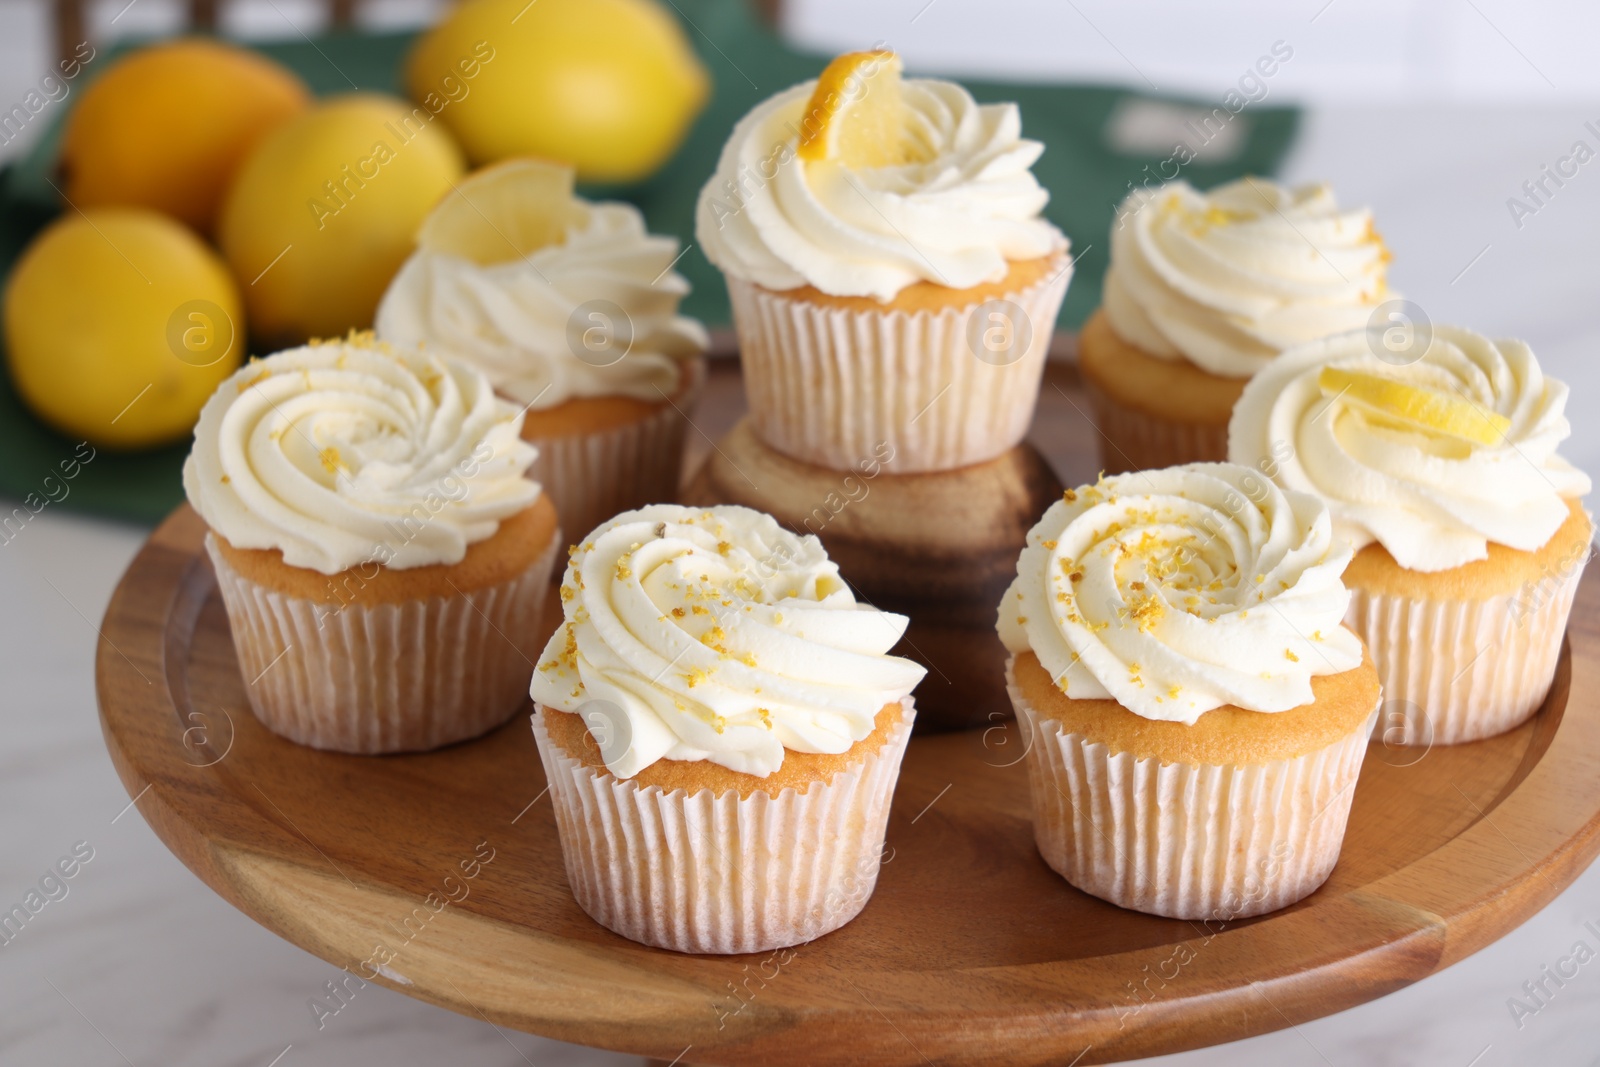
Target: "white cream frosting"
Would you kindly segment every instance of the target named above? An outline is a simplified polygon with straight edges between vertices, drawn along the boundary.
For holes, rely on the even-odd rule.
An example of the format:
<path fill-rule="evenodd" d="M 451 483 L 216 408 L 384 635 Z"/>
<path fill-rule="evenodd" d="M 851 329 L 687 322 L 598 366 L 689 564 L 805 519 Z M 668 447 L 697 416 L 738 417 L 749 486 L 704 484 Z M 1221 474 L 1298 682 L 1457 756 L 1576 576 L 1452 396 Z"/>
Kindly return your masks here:
<path fill-rule="evenodd" d="M 1131 193 L 1120 206 L 1111 233 L 1110 265 L 1104 284 L 1103 307 L 1113 331 L 1125 341 L 1158 358 L 1188 360 L 1214 376 L 1248 378 L 1285 348 L 1364 326 L 1376 307 L 1395 295 L 1385 286 L 1389 255 L 1367 209 L 1340 211 L 1326 184 L 1289 189 L 1260 178 L 1245 178 L 1202 193 L 1182 181 Z"/>
<path fill-rule="evenodd" d="M 1340 577 L 1352 554 L 1334 535 L 1326 507 L 1312 495 L 1283 492 L 1262 475 L 1230 464 L 1196 464 L 1117 476 L 1073 491 L 1051 506 L 1029 534 L 1013 582 L 999 608 L 998 631 L 1013 654 L 1031 649 L 1059 687 L 1072 699 L 1112 699 L 1143 718 L 1194 723 L 1203 713 L 1228 703 L 1254 712 L 1281 712 L 1312 702 L 1311 678 L 1359 667 L 1363 653 L 1358 638 L 1340 625 L 1350 599 Z"/>
<path fill-rule="evenodd" d="M 458 256 L 420 249 L 405 262 L 386 292 L 376 316 L 377 336 L 397 344 L 417 346 L 466 361 L 488 376 L 497 391 L 535 409 L 547 409 L 574 398 L 616 395 L 656 401 L 678 389 L 682 361 L 703 352 L 709 341 L 701 323 L 678 313 L 679 302 L 691 289 L 685 277 L 671 269 L 679 253 L 676 238 L 649 234 L 638 209 L 625 203 L 574 201 L 564 241 L 537 249 L 524 258 L 483 266 Z M 596 309 L 597 319 L 578 309 L 594 301 L 606 301 L 623 311 L 623 320 L 607 309 Z M 591 339 L 581 360 L 573 348 Z"/>
<path fill-rule="evenodd" d="M 660 759 L 707 760 L 740 772 L 766 777 L 782 765 L 785 750 L 839 754 L 872 732 L 878 711 L 908 695 L 926 672 L 919 664 L 886 654 L 903 635 L 908 619 L 857 603 L 817 538 L 788 533 L 770 515 L 734 505 L 697 509 L 674 505 L 656 505 L 617 516 L 592 532 L 573 552 L 561 588 L 565 619 L 539 660 L 530 694 L 546 707 L 583 714 L 611 772 L 628 778 Z"/>
<path fill-rule="evenodd" d="M 536 501 L 540 487 L 522 476 L 538 453 L 520 438 L 522 416 L 516 406 L 496 397 L 487 380 L 467 365 L 357 337 L 284 351 L 244 365 L 221 385 L 202 410 L 182 476 L 189 501 L 213 531 L 238 548 L 280 550 L 286 564 L 331 575 L 372 561 L 393 569 L 460 562 L 470 544 L 493 536 L 502 521 Z"/>
<path fill-rule="evenodd" d="M 1555 452 L 1572 429 L 1564 413 L 1568 386 L 1543 375 L 1529 346 L 1516 340 L 1494 341 L 1465 329 L 1435 325 L 1431 343 L 1419 361 L 1398 367 L 1375 356 L 1366 331 L 1331 337 L 1284 354 L 1248 384 L 1233 413 L 1229 431 L 1231 460 L 1269 471 L 1285 488 L 1318 494 L 1328 503 L 1337 530 L 1358 549 L 1376 540 L 1405 568 L 1428 573 L 1486 558 L 1489 541 L 1528 551 L 1544 546 L 1570 514 L 1564 499 L 1587 495 L 1592 482 Z M 1461 397 L 1511 420 L 1503 439 L 1492 445 L 1476 445 L 1429 431 L 1404 431 L 1373 420 L 1337 395 L 1325 397 L 1317 379 L 1325 365 L 1368 372 Z"/>
<path fill-rule="evenodd" d="M 1011 260 L 1028 260 L 1066 250 L 1067 238 L 1039 215 L 1049 197 L 1030 170 L 1044 146 L 1020 137 L 1021 121 L 1016 104 L 978 105 L 962 86 L 943 80 L 908 79 L 901 85 L 911 135 L 923 149 L 924 161 L 855 171 L 827 161 L 806 163 L 795 156 L 800 130 L 815 81 L 798 85 L 761 103 L 738 123 L 697 203 L 696 233 L 706 256 L 724 272 L 778 292 L 808 285 L 834 296 L 869 296 L 885 302 L 919 280 L 958 289 L 1004 279 Z"/>

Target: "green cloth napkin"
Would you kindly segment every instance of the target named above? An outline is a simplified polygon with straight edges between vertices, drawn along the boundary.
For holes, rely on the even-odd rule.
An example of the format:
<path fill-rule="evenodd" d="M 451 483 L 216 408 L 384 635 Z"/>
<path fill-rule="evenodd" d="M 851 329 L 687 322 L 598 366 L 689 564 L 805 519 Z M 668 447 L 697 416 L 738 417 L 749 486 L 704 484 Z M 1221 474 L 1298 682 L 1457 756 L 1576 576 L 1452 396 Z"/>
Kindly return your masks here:
<path fill-rule="evenodd" d="M 1160 130 L 1220 106 L 1220 101 L 1183 101 L 1103 87 L 962 81 L 980 102 L 1017 101 L 1026 135 L 1047 145 L 1033 171 L 1052 196 L 1046 213 L 1071 239 L 1078 261 L 1059 325 L 1074 329 L 1099 302 L 1100 283 L 1107 261 L 1107 232 L 1116 206 L 1132 183 L 1144 182 L 1173 152 Z M 816 76 L 829 57 L 794 52 L 740 0 L 672 0 L 714 80 L 711 101 L 668 166 L 644 183 L 626 187 L 583 187 L 585 196 L 627 199 L 639 205 L 652 229 L 694 243 L 694 204 L 734 123 L 755 104 L 783 88 Z M 91 461 L 71 468 L 78 444 L 43 426 L 22 407 L 7 376 L 0 377 L 0 495 L 20 503 L 0 508 L 0 545 L 24 533 L 34 509 L 59 506 L 153 524 L 183 499 L 179 473 L 187 444 L 134 454 L 99 451 Z M 350 91 L 352 87 L 400 93 L 399 68 L 414 35 L 345 32 L 255 46 L 300 74 L 318 95 Z M 52 180 L 63 118 L 88 82 L 110 66 L 116 55 L 104 49 L 73 86 L 71 94 L 37 119 L 54 123 L 29 155 L 0 173 L 0 269 L 7 274 L 22 248 L 61 208 Z M 1252 105 L 1228 123 L 1228 150 L 1184 165 L 1182 176 L 1201 188 L 1246 174 L 1274 174 L 1293 140 L 1299 116 L 1296 110 Z M 730 321 L 728 298 L 721 275 L 694 246 L 676 266 L 694 285 L 684 310 L 713 326 Z M 1112 127 L 1145 131 L 1112 144 Z M 1141 122 L 1127 121 L 1130 109 L 1140 112 Z M 64 482 L 66 468 L 78 473 Z"/>

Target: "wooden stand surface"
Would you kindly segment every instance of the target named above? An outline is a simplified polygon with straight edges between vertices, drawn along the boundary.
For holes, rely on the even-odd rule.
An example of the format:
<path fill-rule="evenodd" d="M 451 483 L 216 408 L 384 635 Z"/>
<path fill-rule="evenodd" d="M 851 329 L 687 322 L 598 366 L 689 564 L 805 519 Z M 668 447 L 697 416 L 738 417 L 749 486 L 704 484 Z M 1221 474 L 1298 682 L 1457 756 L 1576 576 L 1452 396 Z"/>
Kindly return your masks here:
<path fill-rule="evenodd" d="M 1370 1000 L 1448 966 L 1515 928 L 1578 876 L 1600 849 L 1600 572 L 1582 581 L 1555 689 L 1536 719 L 1500 739 L 1429 751 L 1371 746 L 1357 789 L 1343 855 L 1328 884 L 1304 902 L 1268 917 L 1210 926 L 1126 912 L 1075 891 L 1044 866 L 1033 845 L 1016 724 L 913 739 L 898 787 L 878 889 L 860 917 L 839 931 L 790 951 L 751 957 L 684 957 L 635 945 L 593 924 L 570 898 L 545 783 L 524 713 L 486 738 L 430 754 L 372 758 L 313 752 L 267 733 L 251 715 L 196 515 L 183 507 L 157 530 L 125 575 L 106 614 L 96 665 L 103 729 L 114 763 L 140 811 L 174 853 L 214 890 L 268 928 L 330 962 L 410 995 L 512 1028 L 687 1064 L 1093 1064 L 1208 1045 L 1292 1025 Z M 1083 404 L 1068 370 L 1047 381 L 1038 440 L 1045 450 L 1077 439 L 1064 480 L 1079 480 L 1091 430 L 1067 406 Z M 715 389 L 737 389 L 737 376 L 718 375 L 701 450 L 730 427 L 738 413 L 715 405 Z"/>

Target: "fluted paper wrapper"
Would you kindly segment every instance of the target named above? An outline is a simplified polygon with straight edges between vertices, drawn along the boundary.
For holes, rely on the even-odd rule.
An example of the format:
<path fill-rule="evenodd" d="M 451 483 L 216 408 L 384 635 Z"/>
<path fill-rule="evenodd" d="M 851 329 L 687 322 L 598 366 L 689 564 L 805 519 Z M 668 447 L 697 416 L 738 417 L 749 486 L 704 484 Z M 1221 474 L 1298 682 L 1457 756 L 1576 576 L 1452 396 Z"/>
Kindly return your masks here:
<path fill-rule="evenodd" d="M 860 913 L 876 884 L 890 803 L 914 717 L 911 699 L 905 698 L 903 717 L 881 749 L 826 781 L 813 781 L 803 795 L 788 787 L 775 797 L 759 792 L 742 799 L 736 790 L 716 796 L 708 789 L 690 795 L 620 779 L 567 754 L 549 738 L 540 706 L 533 717 L 533 729 L 549 784 L 569 882 L 578 905 L 599 924 L 635 942 L 686 953 L 748 954 L 804 943 L 842 926 Z"/>
<path fill-rule="evenodd" d="M 248 701 L 256 717 L 273 732 L 310 747 L 362 754 L 425 750 L 476 737 L 505 722 L 524 704 L 539 646 L 519 650 L 511 641 L 537 639 L 550 590 L 549 572 L 561 541 L 558 535 L 536 561 L 512 580 L 451 598 L 430 598 L 390 604 L 329 604 L 287 596 L 236 573 L 208 534 L 206 541 L 230 623 Z"/>
<path fill-rule="evenodd" d="M 1385 743 L 1416 746 L 1449 745 L 1492 737 L 1520 726 L 1542 706 L 1552 685 L 1571 607 L 1583 569 L 1582 561 L 1564 574 L 1554 573 L 1511 594 L 1473 601 L 1419 599 L 1371 592 L 1354 585 L 1345 623 L 1366 641 L 1380 676 L 1384 697 L 1383 736 Z"/>
<path fill-rule="evenodd" d="M 639 422 L 590 433 L 530 438 L 539 450 L 527 476 L 538 483 L 555 506 L 564 532 L 577 540 L 617 514 L 651 504 L 677 501 L 688 421 L 703 389 L 707 369 L 703 357 L 685 363 L 686 381 L 673 396 L 671 403 Z"/>
<path fill-rule="evenodd" d="M 1068 731 L 1060 722 L 1038 714 L 1025 699 L 1008 664 L 1007 684 L 1026 741 L 1036 844 L 1047 864 L 1076 888 L 1124 908 L 1179 919 L 1229 921 L 1280 909 L 1311 894 L 1327 879 L 1337 860 L 1371 728 L 1371 720 L 1334 745 L 1299 757 L 1256 765 L 1167 764 L 1116 752 Z"/>
<path fill-rule="evenodd" d="M 1003 366 L 978 357 L 985 324 L 971 319 L 985 304 L 918 312 L 843 309 L 814 304 L 728 276 L 753 427 L 770 447 L 802 461 L 843 471 L 878 456 L 882 445 L 893 446 L 893 456 L 882 464 L 891 473 L 948 470 L 992 459 L 1019 443 L 1030 426 L 1056 315 L 1072 273 L 1063 266 L 1053 276 L 1003 298 L 1022 310 L 1031 339 Z"/>
<path fill-rule="evenodd" d="M 1085 386 L 1093 407 L 1094 418 L 1100 433 L 1099 445 L 1102 467 L 1107 474 L 1156 469 L 1195 462 L 1226 462 L 1228 455 L 1228 423 L 1213 425 L 1168 420 L 1125 406 L 1086 379 Z"/>

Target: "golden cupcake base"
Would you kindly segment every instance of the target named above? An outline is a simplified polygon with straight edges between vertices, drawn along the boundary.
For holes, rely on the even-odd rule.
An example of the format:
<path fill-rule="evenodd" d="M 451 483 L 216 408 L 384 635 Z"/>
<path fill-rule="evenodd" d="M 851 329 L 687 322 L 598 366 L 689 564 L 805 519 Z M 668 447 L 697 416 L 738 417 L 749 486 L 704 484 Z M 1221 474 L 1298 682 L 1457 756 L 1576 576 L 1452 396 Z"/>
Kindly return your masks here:
<path fill-rule="evenodd" d="M 1232 410 L 1246 381 L 1215 376 L 1184 360 L 1160 359 L 1123 340 L 1112 331 L 1104 311 L 1098 309 L 1086 323 L 1079 339 L 1079 368 L 1095 415 L 1101 467 L 1108 473 L 1153 469 L 1201 461 L 1221 462 L 1227 459 L 1227 432 Z"/>

